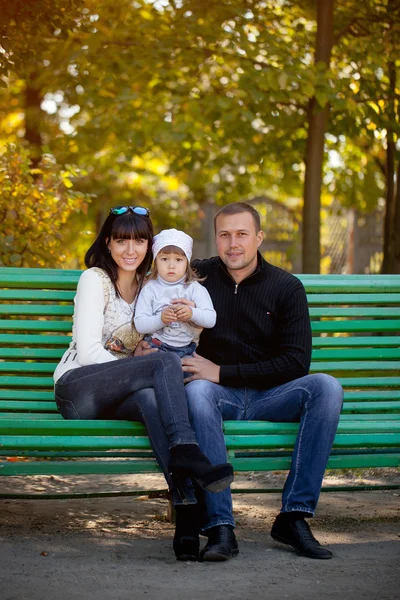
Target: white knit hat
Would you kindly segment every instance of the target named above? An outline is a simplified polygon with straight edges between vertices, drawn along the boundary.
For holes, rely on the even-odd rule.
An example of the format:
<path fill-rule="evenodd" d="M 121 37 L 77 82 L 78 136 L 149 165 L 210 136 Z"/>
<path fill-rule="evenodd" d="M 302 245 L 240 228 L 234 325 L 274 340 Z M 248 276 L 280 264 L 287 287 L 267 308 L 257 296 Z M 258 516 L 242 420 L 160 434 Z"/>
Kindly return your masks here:
<path fill-rule="evenodd" d="M 154 259 L 155 259 L 157 255 L 164 247 L 172 245 L 177 247 L 183 250 L 189 262 L 191 260 L 193 244 L 193 239 L 182 231 L 175 229 L 169 229 L 162 231 L 153 238 L 153 244 L 152 248 Z"/>

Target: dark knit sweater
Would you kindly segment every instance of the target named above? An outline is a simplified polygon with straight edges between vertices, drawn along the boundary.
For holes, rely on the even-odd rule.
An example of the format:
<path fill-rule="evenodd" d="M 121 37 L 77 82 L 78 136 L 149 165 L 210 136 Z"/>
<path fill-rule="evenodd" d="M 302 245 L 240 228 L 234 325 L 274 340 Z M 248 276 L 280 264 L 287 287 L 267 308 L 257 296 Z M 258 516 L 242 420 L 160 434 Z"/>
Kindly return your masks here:
<path fill-rule="evenodd" d="M 215 328 L 203 330 L 197 352 L 221 367 L 220 372 L 220 384 L 232 387 L 249 387 L 259 389 L 267 389 L 290 381 L 308 374 L 311 355 L 311 332 L 307 300 L 303 285 L 296 277 L 268 263 L 258 253 L 258 264 L 255 272 L 237 285 L 229 274 L 223 262 L 218 257 L 193 261 L 193 266 L 201 277 L 207 277 L 203 283 L 210 293 L 217 315 Z"/>

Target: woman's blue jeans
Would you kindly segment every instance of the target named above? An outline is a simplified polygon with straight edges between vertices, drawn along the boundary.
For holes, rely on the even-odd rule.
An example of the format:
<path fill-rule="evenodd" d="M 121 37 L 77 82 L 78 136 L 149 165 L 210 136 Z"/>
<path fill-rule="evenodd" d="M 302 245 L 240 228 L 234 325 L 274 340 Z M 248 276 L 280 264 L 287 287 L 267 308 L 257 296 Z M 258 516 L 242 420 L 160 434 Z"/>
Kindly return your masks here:
<path fill-rule="evenodd" d="M 292 456 L 291 467 L 284 486 L 281 512 L 302 511 L 310 516 L 314 515 L 319 496 L 323 478 L 337 428 L 343 400 L 343 391 L 339 382 L 331 376 L 324 374 L 313 374 L 265 391 L 246 388 L 236 389 L 222 386 L 203 380 L 197 380 L 185 385 L 190 417 L 200 448 L 214 464 L 226 462 L 226 450 L 222 428 L 222 420 L 263 420 L 275 422 L 299 422 L 300 424 Z M 207 516 L 203 529 L 225 524 L 234 526 L 231 493 L 228 488 L 221 492 L 212 494 L 205 492 L 204 497 Z"/>
<path fill-rule="evenodd" d="M 62 416 L 67 419 L 112 419 L 144 422 L 147 428 L 152 447 L 159 464 L 171 488 L 171 484 L 168 468 L 171 447 L 182 444 L 198 443 L 189 421 L 187 405 L 183 381 L 181 363 L 178 356 L 172 353 L 159 353 L 122 359 L 110 362 L 79 367 L 66 372 L 55 384 L 55 400 Z M 196 503 L 193 487 L 187 481 L 186 492 L 186 502 Z M 178 504 L 182 502 L 176 492 L 172 490 L 174 503 Z"/>

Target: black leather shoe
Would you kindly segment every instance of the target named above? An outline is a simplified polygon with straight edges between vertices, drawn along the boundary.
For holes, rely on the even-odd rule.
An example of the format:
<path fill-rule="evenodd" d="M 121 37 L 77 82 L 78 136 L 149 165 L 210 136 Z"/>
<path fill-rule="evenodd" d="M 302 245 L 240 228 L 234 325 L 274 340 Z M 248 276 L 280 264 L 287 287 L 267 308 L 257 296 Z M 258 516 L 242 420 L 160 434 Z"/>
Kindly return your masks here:
<path fill-rule="evenodd" d="M 224 561 L 230 558 L 238 555 L 239 551 L 238 546 L 232 526 L 226 525 L 221 525 L 212 528 L 207 531 L 208 541 L 206 545 L 200 554 L 200 561 Z"/>
<path fill-rule="evenodd" d="M 272 538 L 277 541 L 291 546 L 296 550 L 299 555 L 317 559 L 330 559 L 334 555 L 330 551 L 322 547 L 318 541 L 314 537 L 308 524 L 305 520 L 300 518 L 295 520 L 286 519 L 278 515 L 272 527 L 271 534 Z"/>

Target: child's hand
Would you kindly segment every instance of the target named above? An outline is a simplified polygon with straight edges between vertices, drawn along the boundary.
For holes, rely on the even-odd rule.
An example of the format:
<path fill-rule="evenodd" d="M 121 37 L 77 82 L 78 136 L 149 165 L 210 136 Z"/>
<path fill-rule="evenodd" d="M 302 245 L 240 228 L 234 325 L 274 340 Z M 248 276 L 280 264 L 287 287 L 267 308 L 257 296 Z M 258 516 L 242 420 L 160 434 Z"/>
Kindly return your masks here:
<path fill-rule="evenodd" d="M 177 319 L 174 308 L 170 307 L 166 307 L 162 312 L 161 315 L 161 319 L 164 324 L 167 325 L 172 322 L 176 322 L 178 320 Z"/>
<path fill-rule="evenodd" d="M 175 305 L 175 314 L 178 321 L 182 322 L 186 322 L 190 321 L 193 315 L 193 312 L 191 307 L 185 304 L 180 304 L 182 305 Z"/>

